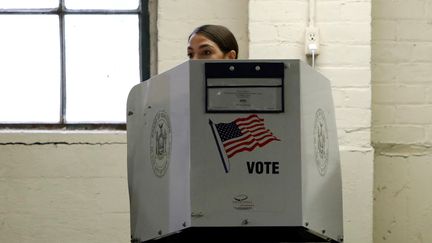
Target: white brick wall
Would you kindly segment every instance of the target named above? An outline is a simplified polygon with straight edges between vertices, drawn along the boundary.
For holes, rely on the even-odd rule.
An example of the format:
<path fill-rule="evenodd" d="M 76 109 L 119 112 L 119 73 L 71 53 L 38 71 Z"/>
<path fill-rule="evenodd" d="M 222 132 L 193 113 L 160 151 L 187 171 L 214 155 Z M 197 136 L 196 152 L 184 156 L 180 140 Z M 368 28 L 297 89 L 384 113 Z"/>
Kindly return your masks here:
<path fill-rule="evenodd" d="M 129 211 L 126 171 L 126 138 L 125 133 L 99 133 L 91 134 L 83 133 L 29 132 L 25 133 L 15 132 L 6 133 L 2 132 L 0 139 L 0 242 L 16 243 L 23 242 L 126 242 L 130 242 Z"/>
<path fill-rule="evenodd" d="M 373 97 L 374 125 L 373 142 L 378 143 L 387 143 L 430 144 L 432 140 L 428 140 L 431 136 L 426 126 L 432 123 L 432 105 L 431 100 L 432 78 L 432 25 L 430 20 L 432 7 L 431 1 L 427 0 L 405 1 L 400 0 L 395 1 L 375 0 L 374 4 L 373 43 Z M 399 136 L 401 140 L 394 140 Z M 380 113 L 389 114 L 387 116 Z M 416 134 L 415 139 L 412 134 Z M 398 133 L 393 135 L 390 133 Z"/>
<path fill-rule="evenodd" d="M 375 157 L 374 216 L 374 242 L 379 243 L 432 242 L 432 234 L 429 226 L 432 221 L 430 210 L 432 206 L 432 196 L 428 193 L 431 182 L 431 158 L 432 150 L 430 146 L 432 142 L 432 102 L 431 98 L 432 84 L 432 0 L 392 0 L 373 0 L 373 43 L 372 47 L 373 107 L 373 140 L 377 153 Z"/>
<path fill-rule="evenodd" d="M 342 146 L 360 145 L 369 148 L 370 138 L 367 134 L 370 127 L 371 110 L 370 105 L 371 96 L 370 87 L 370 48 L 371 32 L 370 23 L 371 19 L 370 8 L 370 1 L 317 1 L 316 9 L 316 24 L 320 28 L 321 48 L 321 53 L 317 58 L 316 63 L 318 70 L 331 79 L 333 88 L 340 141 Z M 304 51 L 304 32 L 308 22 L 308 1 L 270 1 L 250 0 L 251 9 L 249 27 L 250 39 L 249 58 L 293 58 L 305 60 Z M 356 133 L 362 133 L 361 137 Z"/>
<path fill-rule="evenodd" d="M 429 192 L 432 181 L 430 174 L 432 170 L 432 157 L 430 151 L 422 150 L 401 151 L 401 148 L 396 151 L 386 151 L 376 157 L 375 170 L 376 172 L 375 177 L 374 226 L 374 243 L 381 243 L 387 242 L 398 243 L 416 242 L 421 243 L 432 242 L 432 234 L 430 228 L 432 216 L 430 209 L 432 204 Z M 407 152 L 416 156 L 406 156 Z"/>

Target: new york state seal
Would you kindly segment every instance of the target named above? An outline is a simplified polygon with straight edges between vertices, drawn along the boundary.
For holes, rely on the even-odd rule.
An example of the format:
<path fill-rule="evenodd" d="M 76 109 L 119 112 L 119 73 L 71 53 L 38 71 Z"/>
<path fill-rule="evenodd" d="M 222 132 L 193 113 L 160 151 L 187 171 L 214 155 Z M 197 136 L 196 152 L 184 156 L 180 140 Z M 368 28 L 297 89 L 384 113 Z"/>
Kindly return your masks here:
<path fill-rule="evenodd" d="M 171 128 L 169 116 L 165 111 L 161 110 L 155 116 L 153 120 L 151 131 L 150 144 L 150 157 L 153 170 L 155 175 L 159 177 L 163 177 L 167 171 L 170 159 L 171 149 Z"/>
<path fill-rule="evenodd" d="M 323 176 L 326 174 L 327 170 L 329 155 L 329 144 L 328 131 L 326 119 L 324 111 L 322 109 L 318 109 L 315 114 L 314 131 L 314 151 L 315 159 L 317 166 L 319 174 Z"/>

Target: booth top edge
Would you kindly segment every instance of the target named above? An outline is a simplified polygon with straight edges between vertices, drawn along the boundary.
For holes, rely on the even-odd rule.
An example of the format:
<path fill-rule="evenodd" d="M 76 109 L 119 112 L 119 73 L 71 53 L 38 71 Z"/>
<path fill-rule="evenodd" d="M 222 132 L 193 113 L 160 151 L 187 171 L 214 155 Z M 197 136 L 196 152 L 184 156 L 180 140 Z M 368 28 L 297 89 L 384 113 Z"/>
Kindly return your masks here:
<path fill-rule="evenodd" d="M 200 60 L 187 60 L 165 71 L 158 74 L 156 75 L 160 75 L 170 71 L 184 65 L 200 65 L 206 63 L 283 63 L 287 64 L 290 63 L 294 64 L 303 63 L 305 62 L 299 59 L 216 59 L 202 59 Z M 140 81 L 143 82 L 147 80 L 145 80 Z"/>

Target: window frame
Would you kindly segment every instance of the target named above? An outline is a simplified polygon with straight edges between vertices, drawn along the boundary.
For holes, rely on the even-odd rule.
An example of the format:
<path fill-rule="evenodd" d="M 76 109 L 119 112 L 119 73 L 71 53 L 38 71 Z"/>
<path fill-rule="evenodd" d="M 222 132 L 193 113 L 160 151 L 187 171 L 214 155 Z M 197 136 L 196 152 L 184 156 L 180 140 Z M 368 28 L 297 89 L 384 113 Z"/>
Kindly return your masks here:
<path fill-rule="evenodd" d="M 150 25 L 149 0 L 139 0 L 139 4 L 137 9 L 126 10 L 106 9 L 67 9 L 63 0 L 59 0 L 59 5 L 55 8 L 21 8 L 17 9 L 13 8 L 4 9 L 0 8 L 0 15 L 56 15 L 59 17 L 60 65 L 60 118 L 58 123 L 0 123 L 0 129 L 44 129 L 55 130 L 59 129 L 68 130 L 126 130 L 126 123 L 66 123 L 66 104 L 67 100 L 66 93 L 66 83 L 67 79 L 66 72 L 66 51 L 65 28 L 65 15 L 138 15 L 139 23 L 139 74 L 140 80 L 147 80 L 150 76 Z"/>

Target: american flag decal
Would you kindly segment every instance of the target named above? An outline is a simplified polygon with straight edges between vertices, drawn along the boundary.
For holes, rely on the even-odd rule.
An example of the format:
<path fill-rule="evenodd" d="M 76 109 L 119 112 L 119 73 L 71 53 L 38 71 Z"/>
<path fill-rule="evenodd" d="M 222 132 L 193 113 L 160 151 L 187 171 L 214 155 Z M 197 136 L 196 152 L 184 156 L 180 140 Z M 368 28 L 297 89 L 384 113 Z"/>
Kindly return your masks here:
<path fill-rule="evenodd" d="M 238 118 L 229 123 L 218 123 L 214 124 L 210 119 L 210 125 L 212 128 L 219 150 L 223 149 L 227 158 L 231 158 L 241 152 L 252 151 L 259 147 L 263 147 L 273 141 L 280 141 L 270 130 L 265 127 L 264 120 L 257 115 L 255 114 L 246 117 Z M 221 155 L 226 172 L 228 172 L 227 161 L 223 160 L 225 156 Z M 221 147 L 219 143 L 221 143 Z"/>

